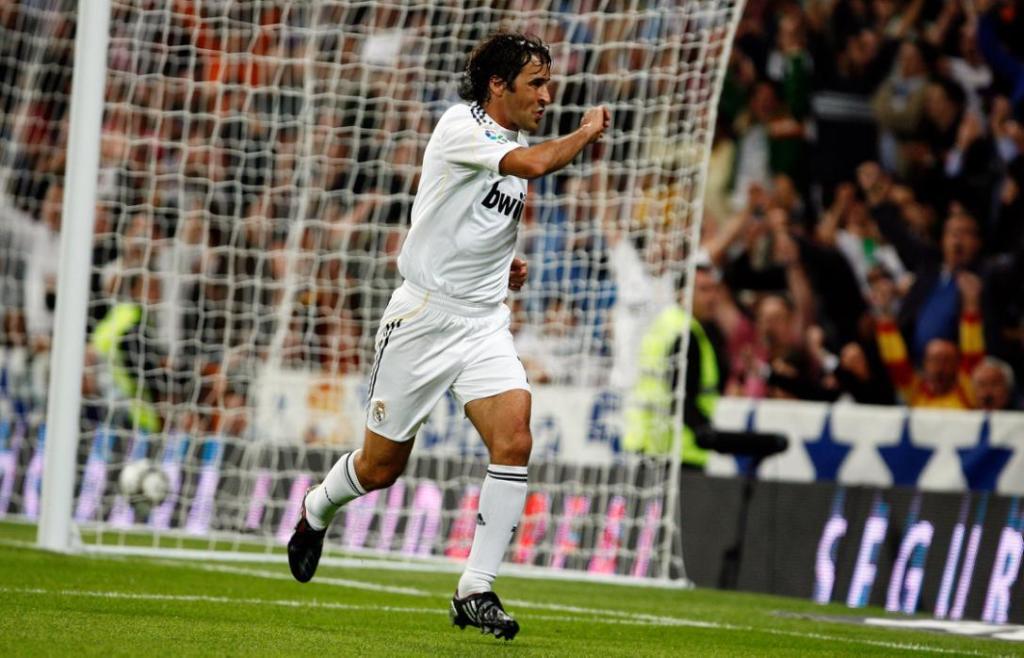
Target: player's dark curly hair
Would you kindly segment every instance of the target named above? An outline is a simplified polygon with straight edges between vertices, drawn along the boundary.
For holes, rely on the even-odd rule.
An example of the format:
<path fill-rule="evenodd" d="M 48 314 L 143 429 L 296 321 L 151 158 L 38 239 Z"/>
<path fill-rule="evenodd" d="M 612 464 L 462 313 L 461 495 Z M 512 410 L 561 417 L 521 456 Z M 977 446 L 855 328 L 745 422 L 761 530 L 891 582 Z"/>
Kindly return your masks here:
<path fill-rule="evenodd" d="M 470 54 L 459 84 L 459 96 L 466 101 L 475 101 L 483 106 L 490 98 L 489 81 L 495 75 L 503 80 L 509 88 L 513 88 L 514 81 L 526 64 L 535 56 L 544 67 L 551 67 L 551 56 L 548 48 L 537 36 L 501 31 L 491 35 L 477 45 Z"/>

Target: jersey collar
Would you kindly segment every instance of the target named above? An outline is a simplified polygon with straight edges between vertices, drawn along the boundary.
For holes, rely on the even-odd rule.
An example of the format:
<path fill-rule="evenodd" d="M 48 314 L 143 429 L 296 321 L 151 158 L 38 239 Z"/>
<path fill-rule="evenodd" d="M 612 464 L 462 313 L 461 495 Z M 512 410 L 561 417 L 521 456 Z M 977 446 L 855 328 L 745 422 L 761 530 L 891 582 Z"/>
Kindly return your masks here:
<path fill-rule="evenodd" d="M 519 135 L 518 131 L 506 129 L 492 119 L 486 112 L 482 106 L 475 102 L 470 105 L 471 113 L 474 119 L 481 125 L 499 132 L 507 138 L 514 142 L 518 140 Z"/>

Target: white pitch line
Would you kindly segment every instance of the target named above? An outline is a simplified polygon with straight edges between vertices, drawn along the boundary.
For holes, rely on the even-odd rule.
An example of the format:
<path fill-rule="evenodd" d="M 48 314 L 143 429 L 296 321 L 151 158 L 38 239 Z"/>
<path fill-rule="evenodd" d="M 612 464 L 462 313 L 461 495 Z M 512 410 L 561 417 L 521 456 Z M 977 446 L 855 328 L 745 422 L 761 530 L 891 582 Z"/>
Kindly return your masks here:
<path fill-rule="evenodd" d="M 809 632 L 781 630 L 640 613 L 511 599 L 506 599 L 508 605 L 527 609 L 557 611 L 579 615 L 592 615 L 585 618 L 574 617 L 573 621 L 592 621 L 643 625 L 684 627 L 745 632 L 759 632 L 764 634 L 815 639 L 914 652 L 927 652 L 940 654 L 985 655 L 977 652 L 966 652 L 912 643 L 891 642 L 861 638 L 854 638 Z M 435 593 L 409 588 L 398 588 L 368 581 L 354 581 L 346 579 L 319 577 L 311 582 L 344 587 L 354 587 L 365 590 L 387 592 L 398 589 L 408 591 L 398 592 L 419 596 L 432 596 L 448 599 L 449 593 Z M 169 560 L 158 560 L 162 564 L 206 570 L 226 570 L 231 573 L 273 579 L 291 580 L 290 576 L 271 571 L 238 567 L 219 567 Z M 565 622 L 569 617 L 546 617 L 533 615 L 533 618 Z"/>
<path fill-rule="evenodd" d="M 357 611 L 391 612 L 436 615 L 447 615 L 449 611 L 440 607 L 426 608 L 377 605 L 365 605 L 307 600 L 240 598 L 203 595 L 181 595 L 108 591 L 66 590 L 49 590 L 41 588 L 14 588 L 0 587 L 0 593 L 97 598 L 122 600 L 187 602 L 266 606 L 297 608 L 306 608 Z M 616 625 L 661 626 L 666 624 L 638 619 L 603 619 L 587 617 L 534 615 L 530 618 L 546 621 L 600 623 Z"/>
<path fill-rule="evenodd" d="M 414 588 L 385 585 L 373 582 L 331 577 L 318 577 L 314 582 L 322 584 L 394 594 L 422 597 L 435 596 L 431 592 Z M 188 567 L 204 571 L 261 577 L 265 579 L 294 581 L 292 576 L 278 572 L 223 565 L 187 564 L 171 560 L 153 560 L 153 563 L 169 566 Z"/>
<path fill-rule="evenodd" d="M 860 638 L 852 638 L 828 635 L 814 632 L 792 631 L 764 628 L 742 627 L 738 626 L 734 629 L 749 632 L 759 632 L 774 635 L 822 640 L 866 645 L 916 652 L 924 652 L 944 654 L 983 656 L 990 655 L 976 651 L 968 651 L 948 649 L 913 643 L 898 643 Z"/>
<path fill-rule="evenodd" d="M 645 624 L 717 628 L 719 625 L 709 622 L 682 620 L 677 618 L 602 609 L 592 609 L 566 605 L 542 603 L 508 599 L 507 604 L 527 608 L 581 614 L 586 615 L 612 617 Z M 446 592 L 432 592 L 411 588 L 395 587 L 372 582 L 328 577 L 318 577 L 310 583 L 355 588 L 370 591 L 447 599 L 452 595 Z M 277 572 L 251 568 L 185 564 L 171 560 L 154 561 L 166 565 L 271 579 L 292 581 L 293 577 Z"/>
<path fill-rule="evenodd" d="M 183 595 L 105 591 L 71 590 L 51 590 L 40 588 L 18 588 L 0 587 L 0 593 L 56 596 L 100 598 L 116 600 L 165 601 L 282 607 L 407 613 L 437 615 L 446 614 L 446 610 L 439 608 L 425 608 L 376 605 L 364 605 L 283 599 L 238 598 L 204 595 Z M 693 625 L 720 630 L 748 632 L 761 632 L 770 634 L 874 646 L 889 649 L 947 654 L 972 655 L 984 655 L 977 652 L 966 652 L 910 643 L 898 643 L 803 632 L 766 629 L 711 622 L 695 622 L 691 620 L 670 618 L 640 619 L 612 619 L 593 617 L 531 615 L 532 619 L 561 622 L 578 622 L 651 626 L 689 626 Z M 533 605 L 526 602 L 517 602 L 520 606 Z M 578 608 L 577 610 L 587 611 L 591 609 Z"/>
<path fill-rule="evenodd" d="M 507 605 L 528 609 L 554 611 L 587 616 L 570 618 L 564 616 L 552 617 L 531 615 L 533 618 L 557 621 L 591 621 L 643 625 L 685 627 L 744 632 L 758 632 L 766 634 L 793 637 L 798 637 L 872 646 L 896 650 L 965 655 L 963 651 L 946 649 L 913 643 L 890 642 L 863 638 L 853 638 L 816 633 L 752 627 L 724 623 L 596 608 L 591 608 L 514 599 L 506 599 Z M 357 587 L 364 590 L 385 592 L 395 589 L 406 589 L 416 592 L 415 596 L 434 596 L 447 599 L 448 593 L 435 593 L 407 588 L 399 588 L 367 581 L 353 581 L 345 579 L 319 577 L 311 582 L 344 587 Z M 159 560 L 161 564 L 206 570 L 228 569 L 230 573 L 273 579 L 292 580 L 289 576 L 271 571 L 238 567 L 215 567 L 211 565 L 198 565 L 170 560 Z M 969 655 L 986 655 L 976 652 L 965 652 Z"/>
<path fill-rule="evenodd" d="M 976 652 L 965 652 L 958 650 L 951 650 L 919 644 L 890 642 L 863 638 L 853 638 L 827 635 L 813 632 L 791 631 L 696 620 L 652 615 L 641 613 L 629 613 L 555 604 L 548 604 L 508 599 L 507 603 L 511 606 L 586 614 L 600 615 L 615 614 L 626 615 L 637 621 L 645 621 L 653 625 L 667 625 L 720 630 L 763 633 L 767 634 L 816 639 L 839 642 L 862 644 L 906 651 L 977 655 L 986 655 Z"/>
<path fill-rule="evenodd" d="M 722 623 L 628 612 L 508 599 L 507 604 L 529 609 L 557 611 L 589 615 L 594 617 L 564 617 L 531 616 L 536 619 L 556 621 L 581 621 L 623 624 L 688 627 L 729 631 L 750 632 L 864 645 L 904 651 L 967 655 L 986 655 L 978 652 L 953 650 L 912 643 L 904 643 L 829 635 L 812 632 L 792 631 L 744 626 Z M 384 606 L 358 606 L 329 602 L 310 603 L 286 600 L 268 602 L 262 599 L 233 599 L 218 597 L 197 597 L 190 600 L 294 606 L 307 605 L 326 608 L 436 613 L 438 609 L 412 608 L 400 608 Z M 446 597 L 450 595 L 409 588 L 396 587 L 368 581 L 321 577 L 312 582 L 328 585 L 413 596 Z M 277 580 L 292 580 L 289 576 L 276 572 L 239 567 L 219 566 L 165 559 L 149 561 L 158 564 L 209 571 L 218 571 Z M 82 595 L 105 596 L 110 594 L 66 591 L 66 595 Z M 0 592 L 15 590 L 0 588 Z M 27 593 L 35 593 L 35 590 L 23 590 Z M 127 597 L 136 595 L 122 593 Z M 41 592 L 54 593 L 44 590 L 37 590 Z"/>
<path fill-rule="evenodd" d="M 0 546 L 6 546 L 16 548 L 38 549 L 39 547 L 37 543 L 32 541 L 8 539 L 0 539 Z"/>
<path fill-rule="evenodd" d="M 507 598 L 506 602 L 510 607 L 515 606 L 530 609 L 546 610 L 597 616 L 608 615 L 650 623 L 656 625 L 685 626 L 689 627 L 713 629 L 727 628 L 727 626 L 720 623 L 671 617 L 596 608 L 589 608 L 559 604 L 541 603 Z"/>
<path fill-rule="evenodd" d="M 610 617 L 648 624 L 708 628 L 721 628 L 717 623 L 631 612 L 526 601 L 522 600 L 506 599 L 507 604 L 530 609 L 546 610 L 602 617 Z M 396 587 L 372 582 L 328 577 L 318 577 L 310 583 L 354 588 L 371 591 L 433 597 L 447 600 L 452 595 L 447 592 L 432 592 L 411 588 Z M 292 577 L 279 572 L 248 568 L 191 564 L 178 562 L 171 560 L 160 560 L 155 562 L 169 566 L 174 566 L 278 580 L 293 581 Z"/>
<path fill-rule="evenodd" d="M 594 609 L 516 601 L 517 606 L 608 615 L 631 615 L 635 618 L 615 618 L 531 615 L 532 619 L 560 622 L 578 622 L 650 626 L 687 626 L 739 632 L 759 632 L 768 634 L 865 645 L 905 651 L 965 655 L 985 655 L 978 652 L 952 650 L 911 643 L 902 643 L 829 635 L 818 633 L 759 628 L 729 624 Z M 435 615 L 446 614 L 446 610 L 439 608 L 425 608 L 376 605 L 361 605 L 330 602 L 278 599 L 239 598 L 204 595 L 183 595 L 105 591 L 71 590 L 51 590 L 40 588 L 18 588 L 0 587 L 0 593 L 100 598 L 122 600 L 169 601 L 302 608 L 410 613 Z"/>

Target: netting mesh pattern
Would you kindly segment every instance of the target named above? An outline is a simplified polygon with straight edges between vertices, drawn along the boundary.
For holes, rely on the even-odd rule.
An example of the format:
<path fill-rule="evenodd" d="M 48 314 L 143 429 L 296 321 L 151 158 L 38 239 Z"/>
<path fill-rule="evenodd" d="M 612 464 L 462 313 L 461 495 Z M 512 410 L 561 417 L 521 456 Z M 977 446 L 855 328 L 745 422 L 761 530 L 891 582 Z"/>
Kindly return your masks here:
<path fill-rule="evenodd" d="M 552 47 L 552 103 L 532 143 L 574 130 L 587 106 L 605 104 L 614 118 L 607 137 L 560 173 L 532 183 L 516 252 L 531 263 L 530 285 L 510 298 L 518 346 L 533 383 L 623 389 L 631 380 L 635 357 L 627 351 L 635 320 L 654 299 L 673 301 L 676 281 L 696 245 L 704 162 L 714 125 L 714 104 L 737 1 L 380 2 L 272 0 L 113 0 L 102 131 L 84 395 L 81 474 L 88 481 L 89 459 L 105 459 L 111 473 L 134 454 L 181 464 L 184 501 L 196 496 L 205 466 L 225 463 L 210 524 L 195 527 L 269 535 L 277 531 L 246 503 L 264 489 L 275 521 L 288 514 L 286 488 L 324 463 L 308 456 L 358 444 L 362 382 L 372 363 L 376 324 L 399 278 L 396 262 L 419 181 L 419 164 L 433 124 L 453 102 L 466 54 L 480 38 L 500 28 L 536 33 Z M 45 374 L 53 321 L 77 2 L 53 0 L 0 6 L 0 334 L 4 348 L 3 413 L 29 452 L 45 406 Z M 309 407 L 346 415 L 324 431 L 272 422 L 287 382 L 312 379 Z M 459 445 L 448 466 L 413 465 L 407 490 L 413 491 L 420 477 L 479 462 L 480 447 Z M 107 520 L 117 492 L 100 479 L 98 503 L 82 512 L 83 520 Z M 186 527 L 191 510 L 181 503 L 168 527 Z M 450 498 L 463 487 L 457 478 L 441 481 L 442 495 Z M 453 524 L 458 512 L 445 505 L 441 524 Z M 624 273 L 631 267 L 642 273 L 639 288 Z M 631 508 L 625 523 L 640 523 L 643 513 Z M 572 464 L 571 454 L 551 461 Z"/>

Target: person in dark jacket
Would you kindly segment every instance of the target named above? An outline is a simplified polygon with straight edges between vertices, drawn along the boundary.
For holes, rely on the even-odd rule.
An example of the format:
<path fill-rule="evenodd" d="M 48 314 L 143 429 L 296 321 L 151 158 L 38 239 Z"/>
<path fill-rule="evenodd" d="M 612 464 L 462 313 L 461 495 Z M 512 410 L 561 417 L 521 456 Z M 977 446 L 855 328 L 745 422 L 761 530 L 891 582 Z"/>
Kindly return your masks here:
<path fill-rule="evenodd" d="M 877 164 L 870 162 L 862 165 L 858 172 L 859 181 L 871 206 L 871 212 L 882 234 L 896 249 L 903 263 L 916 274 L 915 281 L 904 299 L 897 319 L 898 325 L 909 347 L 913 361 L 919 363 L 926 345 L 936 337 L 957 342 L 962 292 L 965 286 L 973 288 L 982 285 L 976 273 L 982 242 L 977 220 L 956 204 L 951 204 L 950 211 L 943 225 L 939 245 L 928 243 L 912 233 L 901 218 L 898 208 L 884 199 L 885 195 L 876 188 L 885 188 L 888 183 Z"/>

